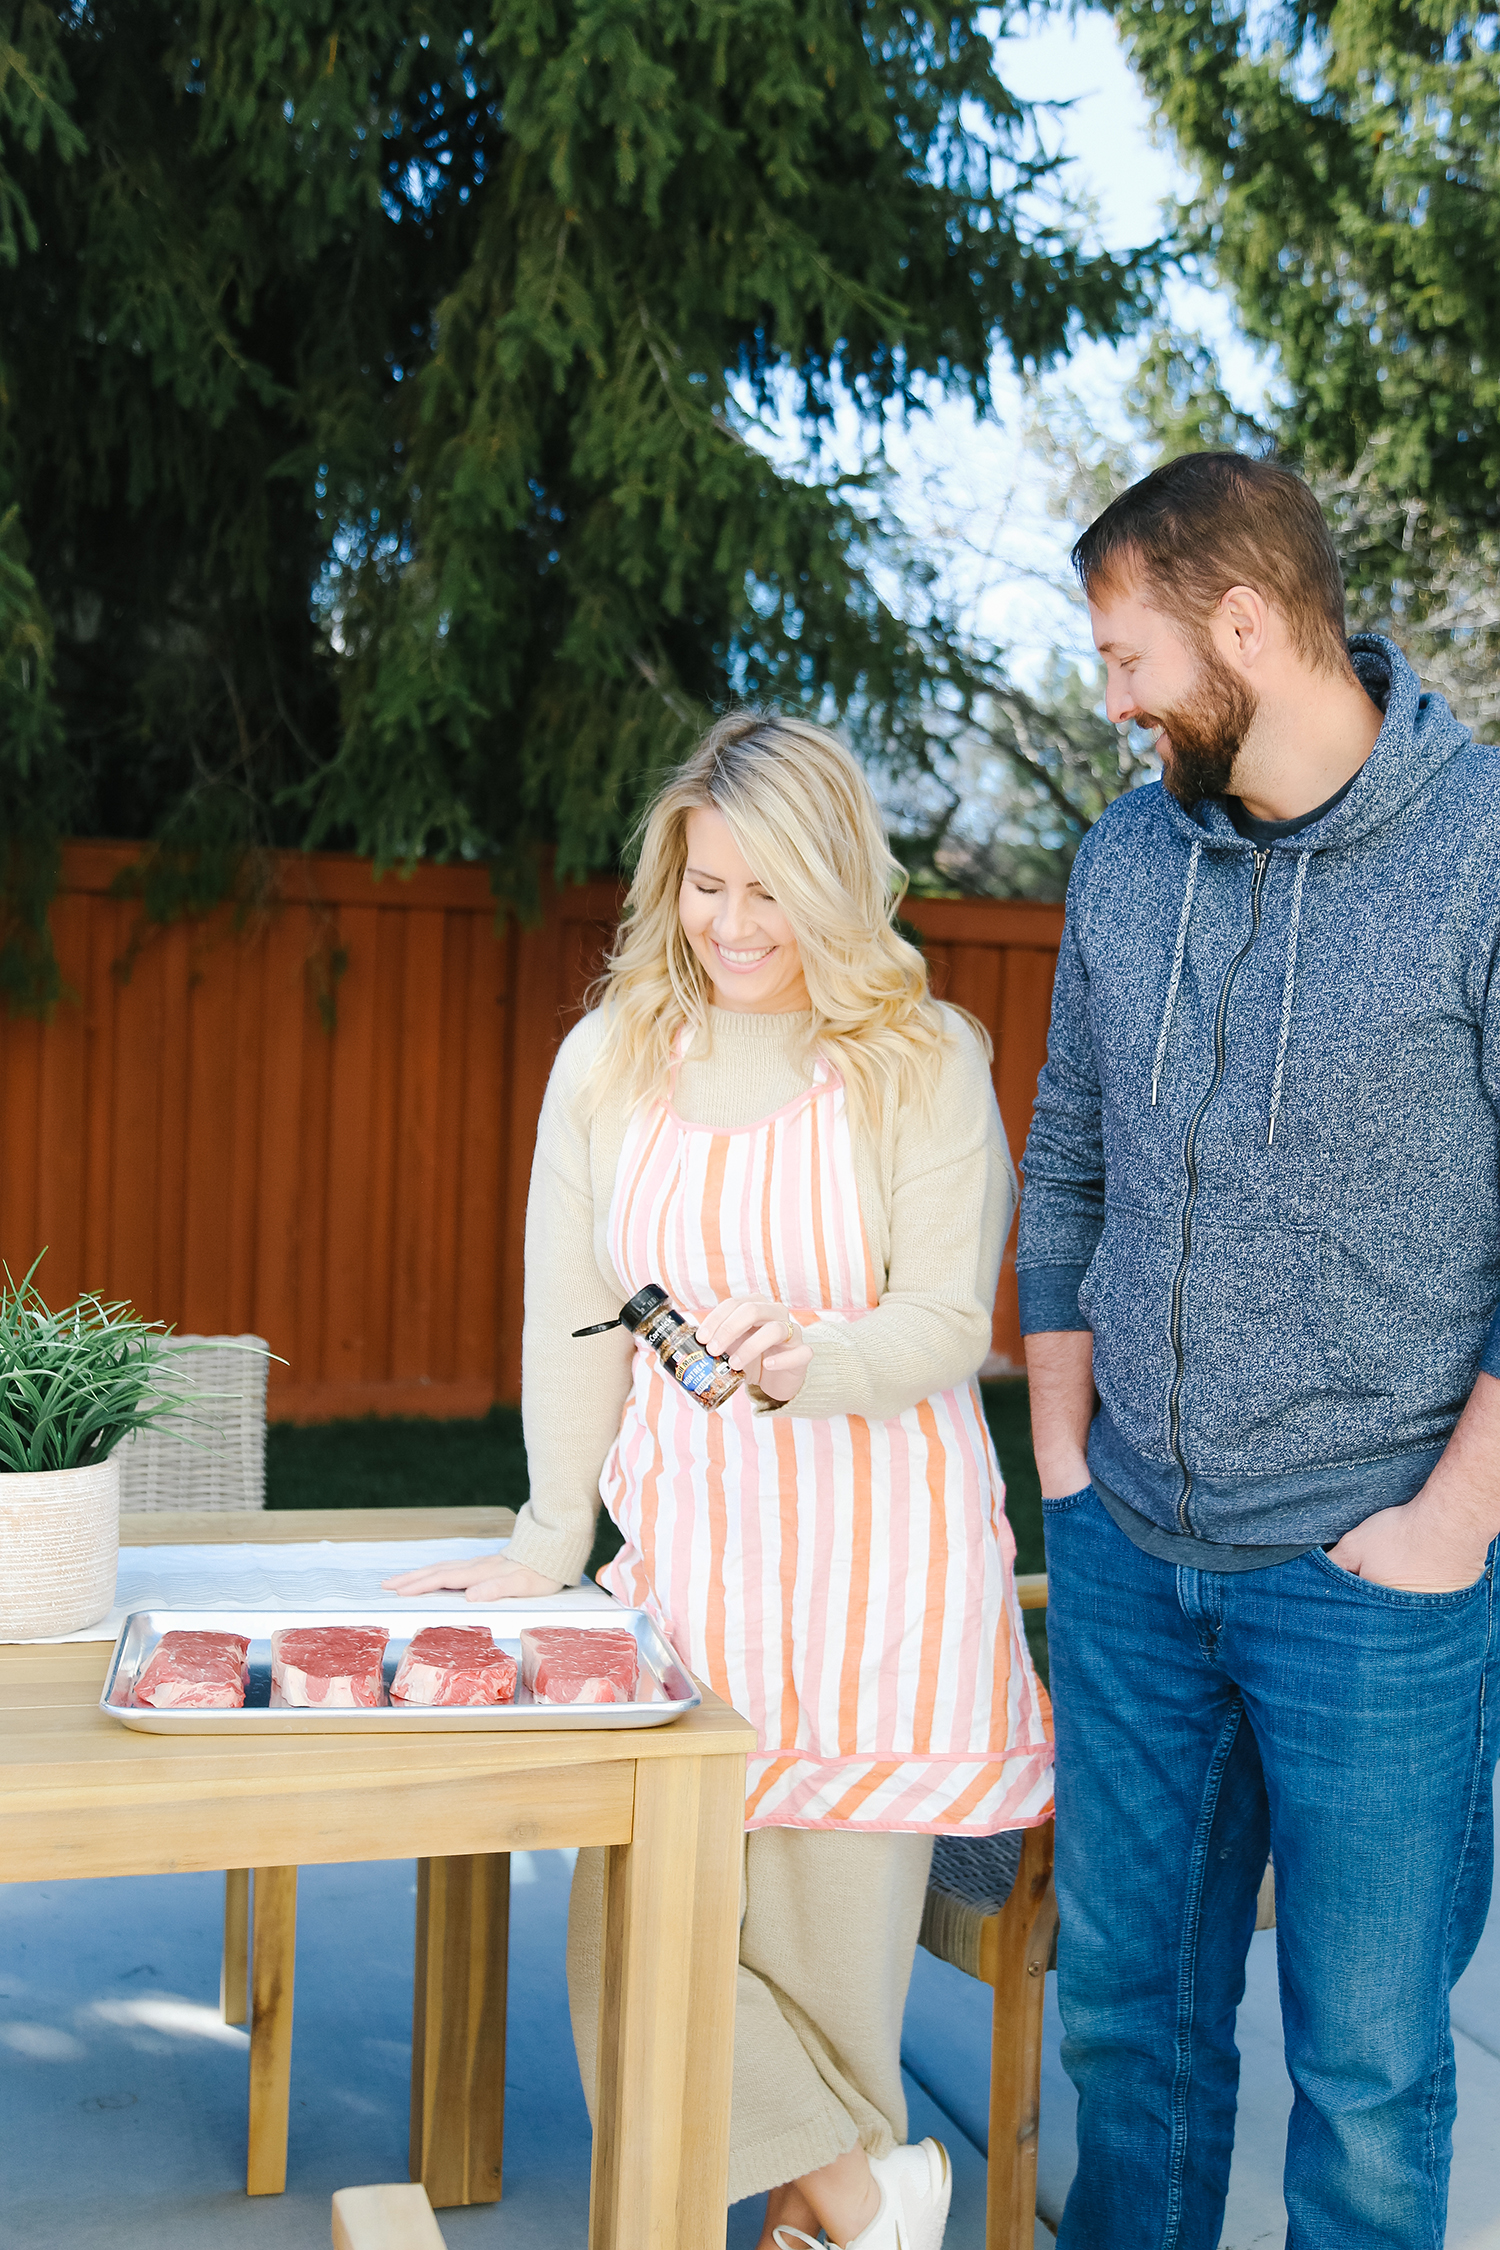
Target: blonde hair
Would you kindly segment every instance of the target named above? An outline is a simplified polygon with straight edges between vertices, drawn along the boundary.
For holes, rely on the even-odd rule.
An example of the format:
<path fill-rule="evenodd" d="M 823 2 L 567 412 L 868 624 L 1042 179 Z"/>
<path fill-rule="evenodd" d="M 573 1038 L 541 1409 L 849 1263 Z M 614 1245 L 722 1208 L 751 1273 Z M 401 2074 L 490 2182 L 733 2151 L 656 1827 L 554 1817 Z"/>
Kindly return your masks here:
<path fill-rule="evenodd" d="M 714 987 L 681 928 L 678 899 L 686 863 L 686 819 L 694 809 L 713 807 L 723 816 L 741 853 L 790 923 L 797 942 L 812 1015 L 807 1045 L 838 1071 L 855 1126 L 873 1128 L 886 1093 L 929 1109 L 948 1028 L 930 994 L 926 961 L 892 926 L 907 878 L 889 848 L 873 790 L 850 752 L 829 731 L 796 718 L 750 709 L 720 719 L 660 791 L 639 825 L 639 857 L 612 953 L 588 1000 L 605 1012 L 604 1035 L 590 1074 L 596 1100 L 607 1085 L 622 1083 L 637 1102 L 665 1088 L 680 1031 L 706 1025 Z M 991 1044 L 982 1026 L 968 1018 L 987 1053 Z"/>

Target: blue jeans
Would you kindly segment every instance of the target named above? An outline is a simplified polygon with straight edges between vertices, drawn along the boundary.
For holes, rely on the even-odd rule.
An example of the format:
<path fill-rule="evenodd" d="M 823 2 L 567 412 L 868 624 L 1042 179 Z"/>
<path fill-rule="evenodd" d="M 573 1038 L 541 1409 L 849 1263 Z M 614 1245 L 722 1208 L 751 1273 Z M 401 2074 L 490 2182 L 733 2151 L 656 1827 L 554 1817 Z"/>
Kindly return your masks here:
<path fill-rule="evenodd" d="M 1496 1549 L 1474 1588 L 1433 1596 L 1385 1589 L 1344 1573 L 1320 1551 L 1260 1572 L 1230 1575 L 1174 1567 L 1135 1548 L 1089 1489 L 1046 1505 L 1051 1685 L 1056 1712 L 1058 1961 L 1064 2064 L 1078 2091 L 1079 2166 L 1060 2227 L 1059 2250 L 1216 2250 L 1230 2169 L 1239 2060 L 1232 2033 L 1268 1850 L 1275 1856 L 1278 1958 L 1287 2062 L 1295 2093 L 1284 2164 L 1289 2250 L 1442 2250 L 1455 2097 L 1448 1995 L 1484 1928 L 1492 1881 L 1496 1716 L 1485 1727 L 1484 1678 L 1497 1679 Z"/>

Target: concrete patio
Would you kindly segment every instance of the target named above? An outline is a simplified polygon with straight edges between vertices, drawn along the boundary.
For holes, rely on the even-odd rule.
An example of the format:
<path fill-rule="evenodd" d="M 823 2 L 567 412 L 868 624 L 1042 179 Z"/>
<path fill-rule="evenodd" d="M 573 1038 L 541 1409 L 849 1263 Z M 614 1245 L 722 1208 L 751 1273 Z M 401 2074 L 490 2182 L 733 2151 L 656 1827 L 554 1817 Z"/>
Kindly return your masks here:
<path fill-rule="evenodd" d="M 243 2195 L 247 2036 L 220 2023 L 217 2006 L 221 1879 L 207 1875 L 6 1887 L 0 1891 L 0 2198 L 6 2250 L 311 2250 L 329 2241 L 329 2196 L 339 2186 L 405 2178 L 414 1891 L 411 1862 L 308 1869 L 302 1874 L 288 2193 L 250 2203 Z M 585 2240 L 590 2136 L 568 2030 L 562 1965 L 569 1855 L 554 1853 L 514 1857 L 504 2202 L 439 2215 L 450 2250 L 581 2250 Z M 956 2187 L 948 2250 L 982 2250 L 988 2043 L 988 1992 L 920 1953 L 905 2035 L 912 2133 L 937 2132 L 953 2152 Z M 1493 1913 L 1484 1942 L 1454 2000 L 1460 2113 L 1447 2250 L 1500 2250 L 1500 1913 Z M 1244 2058 L 1240 2131 L 1223 2250 L 1269 2250 L 1284 2239 L 1278 2172 L 1290 2093 L 1280 2058 L 1273 1936 L 1256 1938 L 1239 2036 Z M 1042 2221 L 1055 2222 L 1071 2171 L 1072 2093 L 1058 2063 L 1056 2009 L 1049 2003 L 1040 2164 Z M 729 2250 L 751 2250 L 758 2211 L 746 2203 L 732 2213 Z"/>

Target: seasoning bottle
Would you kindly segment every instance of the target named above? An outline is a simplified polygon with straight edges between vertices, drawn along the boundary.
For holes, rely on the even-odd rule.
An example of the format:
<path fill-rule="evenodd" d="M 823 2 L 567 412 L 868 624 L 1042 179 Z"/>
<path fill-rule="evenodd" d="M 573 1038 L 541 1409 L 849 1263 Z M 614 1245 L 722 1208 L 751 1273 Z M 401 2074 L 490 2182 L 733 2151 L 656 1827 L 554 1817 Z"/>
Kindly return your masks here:
<path fill-rule="evenodd" d="M 631 1330 L 654 1350 L 663 1367 L 702 1407 L 715 1409 L 730 1397 L 746 1379 L 743 1371 L 732 1368 L 726 1358 L 715 1357 L 697 1340 L 692 1324 L 672 1305 L 664 1289 L 649 1283 L 626 1303 L 617 1318 L 572 1332 L 575 1337 L 588 1337 L 621 1326 Z"/>

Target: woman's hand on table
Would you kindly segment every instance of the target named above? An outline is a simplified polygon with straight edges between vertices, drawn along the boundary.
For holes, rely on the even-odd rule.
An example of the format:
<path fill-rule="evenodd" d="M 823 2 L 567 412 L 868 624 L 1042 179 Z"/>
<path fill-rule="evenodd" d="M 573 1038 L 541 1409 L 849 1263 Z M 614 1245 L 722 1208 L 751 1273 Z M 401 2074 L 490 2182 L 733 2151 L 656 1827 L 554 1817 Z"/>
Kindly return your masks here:
<path fill-rule="evenodd" d="M 402 1595 L 419 1595 L 448 1590 L 463 1591 L 468 1602 L 539 1598 L 561 1591 L 561 1583 L 499 1553 L 434 1564 L 402 1573 L 381 1582 L 384 1588 Z"/>
<path fill-rule="evenodd" d="M 724 1357 L 767 1397 L 787 1404 L 802 1387 L 812 1356 L 811 1346 L 805 1342 L 790 1312 L 770 1299 L 756 1297 L 721 1301 L 696 1327 L 697 1339 L 716 1356 Z"/>

